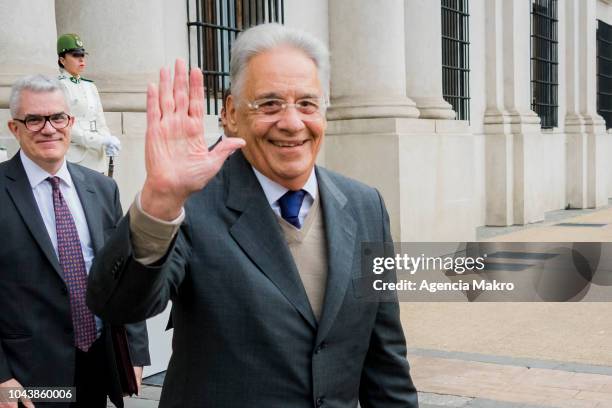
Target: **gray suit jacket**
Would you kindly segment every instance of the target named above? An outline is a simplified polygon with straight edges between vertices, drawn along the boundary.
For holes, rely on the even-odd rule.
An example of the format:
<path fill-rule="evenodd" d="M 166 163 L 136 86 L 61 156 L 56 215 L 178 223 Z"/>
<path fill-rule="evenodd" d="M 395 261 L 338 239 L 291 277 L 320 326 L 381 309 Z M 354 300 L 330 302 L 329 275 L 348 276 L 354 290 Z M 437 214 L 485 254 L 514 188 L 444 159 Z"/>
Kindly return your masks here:
<path fill-rule="evenodd" d="M 25 387 L 74 386 L 75 355 L 74 338 L 68 292 L 63 273 L 37 205 L 19 155 L 17 154 L 10 160 L 0 164 L 0 236 L 4 239 L 0 251 L 0 383 L 14 377 Z M 106 235 L 111 232 L 122 215 L 117 186 L 111 179 L 83 167 L 69 163 L 68 167 L 85 213 L 95 255 L 102 249 Z M 134 365 L 149 365 L 149 359 L 146 327 L 144 322 L 126 326 Z M 110 376 L 107 392 L 117 406 L 124 406 L 109 332 L 105 327 L 102 334 L 106 350 Z"/>
<path fill-rule="evenodd" d="M 113 322 L 132 322 L 160 313 L 171 299 L 173 303 L 172 319 L 174 326 L 173 350 L 159 407 L 230 407 L 303 408 L 316 406 L 352 408 L 360 401 L 362 407 L 417 407 L 417 395 L 411 380 L 397 302 L 364 301 L 357 289 L 360 274 L 360 243 L 368 241 L 390 241 L 389 226 L 383 202 L 376 190 L 321 168 L 316 169 L 328 243 L 329 269 L 326 293 L 321 320 L 317 322 L 277 220 L 249 164 L 239 150 L 230 157 L 216 177 L 202 190 L 191 197 L 186 204 L 186 220 L 164 260 L 153 266 L 143 266 L 134 260 L 130 242 L 129 219 L 123 219 L 95 262 L 89 277 L 88 304 L 97 314 Z"/>

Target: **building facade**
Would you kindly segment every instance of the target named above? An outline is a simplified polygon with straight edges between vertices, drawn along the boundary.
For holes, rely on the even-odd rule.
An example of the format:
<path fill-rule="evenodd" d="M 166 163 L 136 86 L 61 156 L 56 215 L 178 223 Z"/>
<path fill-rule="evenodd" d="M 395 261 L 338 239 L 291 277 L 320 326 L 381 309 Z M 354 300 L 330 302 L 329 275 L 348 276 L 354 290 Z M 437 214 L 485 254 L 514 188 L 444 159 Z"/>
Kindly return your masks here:
<path fill-rule="evenodd" d="M 230 44 L 241 29 L 269 20 L 310 31 L 330 46 L 332 66 L 327 136 L 319 163 L 379 188 L 386 201 L 396 241 L 474 241 L 477 226 L 505 226 L 542 221 L 547 211 L 569 208 L 593 208 L 607 205 L 612 193 L 612 135 L 606 131 L 612 122 L 612 0 L 265 0 L 19 0 L 0 0 L 0 122 L 7 123 L 9 87 L 20 76 L 36 73 L 57 74 L 56 38 L 60 33 L 77 32 L 84 41 L 90 58 L 86 77 L 94 79 L 100 91 L 110 129 L 122 139 L 123 149 L 114 169 L 126 209 L 144 180 L 145 91 L 147 83 L 157 81 L 158 69 L 180 57 L 205 70 L 207 96 L 206 139 L 213 142 L 219 133 L 217 115 L 223 88 L 227 86 Z M 148 369 L 148 374 L 164 369 L 170 349 L 170 335 L 162 335 L 167 313 L 149 321 L 154 366 Z M 5 125 L 0 130 L 0 147 L 5 147 L 10 158 L 18 147 Z"/>
<path fill-rule="evenodd" d="M 121 136 L 124 148 L 115 171 L 127 206 L 144 177 L 143 153 L 145 92 L 147 82 L 155 81 L 158 69 L 180 56 L 207 72 L 207 139 L 219 134 L 216 116 L 223 87 L 227 86 L 230 44 L 240 30 L 265 21 L 276 21 L 310 31 L 330 45 L 332 64 L 328 135 L 320 163 L 378 187 L 386 199 L 396 240 L 474 240 L 476 227 L 519 225 L 543 220 L 546 211 L 568 208 L 592 208 L 606 205 L 612 194 L 612 146 L 603 117 L 612 110 L 612 68 L 611 36 L 607 34 L 612 23 L 612 2 L 605 0 L 318 0 L 303 2 L 296 0 L 191 0 L 187 1 L 141 0 L 99 2 L 92 0 L 1 0 L 0 5 L 0 119 L 6 122 L 9 86 L 21 75 L 40 72 L 56 73 L 55 40 L 60 33 L 79 32 L 90 54 L 87 75 L 97 82 L 111 129 Z M 5 126 L 0 133 L 0 144 L 12 155 L 17 147 Z"/>

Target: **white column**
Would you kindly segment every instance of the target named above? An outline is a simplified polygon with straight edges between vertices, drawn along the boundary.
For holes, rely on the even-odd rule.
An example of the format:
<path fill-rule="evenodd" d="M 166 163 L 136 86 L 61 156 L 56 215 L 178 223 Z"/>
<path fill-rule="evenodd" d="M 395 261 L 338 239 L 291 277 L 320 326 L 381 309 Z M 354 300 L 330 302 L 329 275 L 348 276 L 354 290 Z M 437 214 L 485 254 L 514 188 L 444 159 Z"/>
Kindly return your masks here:
<path fill-rule="evenodd" d="M 487 108 L 485 114 L 485 138 L 486 174 L 485 179 L 487 196 L 486 225 L 501 226 L 534 222 L 544 219 L 544 210 L 538 195 L 541 191 L 540 163 L 537 153 L 541 147 L 539 138 L 540 132 L 540 119 L 530 108 L 530 18 L 530 2 L 513 0 L 486 0 L 485 5 L 485 29 Z"/>
<path fill-rule="evenodd" d="M 469 241 L 474 239 L 477 220 L 475 212 L 475 178 L 474 142 L 466 121 L 442 120 L 440 113 L 434 119 L 417 117 L 419 112 L 408 93 L 406 60 L 412 66 L 422 55 L 413 53 L 414 60 L 406 59 L 407 41 L 430 41 L 426 39 L 414 39 L 414 33 L 405 31 L 405 0 L 387 0 L 383 2 L 367 0 L 329 0 L 332 76 L 331 101 L 326 136 L 324 166 L 376 187 L 384 198 L 391 222 L 391 232 L 394 240 Z M 437 65 L 438 73 L 426 78 L 418 78 L 426 83 L 420 96 L 441 98 L 441 68 L 439 60 L 427 63 Z M 437 12 L 422 18 L 440 23 L 440 3 L 435 1 Z M 441 103 L 428 111 L 431 116 Z M 446 109 L 446 113 L 455 114 L 451 109 Z"/>
<path fill-rule="evenodd" d="M 530 75 L 531 69 L 530 52 L 530 38 L 531 6 L 529 1 L 511 0 L 507 1 L 494 0 L 485 2 L 486 26 L 487 83 L 488 95 L 486 115 L 489 123 L 506 123 L 500 121 L 499 115 L 511 117 L 511 123 L 519 123 L 532 124 L 539 123 L 539 117 L 530 109 Z"/>
<path fill-rule="evenodd" d="M 422 0 L 405 0 L 405 34 L 406 76 L 407 94 L 416 104 L 420 112 L 420 118 L 455 119 L 455 114 L 451 105 L 444 100 L 442 88 L 442 48 L 441 25 L 441 6 L 440 1 Z"/>
<path fill-rule="evenodd" d="M 587 125 L 592 125 L 596 126 L 602 123 L 603 119 L 596 112 L 597 75 L 596 60 L 596 19 L 597 21 L 596 8 L 597 0 L 583 0 L 578 2 L 579 56 L 579 61 L 580 69 L 584 74 L 580 76 L 581 86 L 580 105 L 582 114 L 587 118 Z"/>
<path fill-rule="evenodd" d="M 324 153 L 320 160 L 331 169 L 376 186 L 384 196 L 391 219 L 392 233 L 395 239 L 400 239 L 401 233 L 400 227 L 402 215 L 399 179 L 399 134 L 398 123 L 400 118 L 411 121 L 420 116 L 415 104 L 406 94 L 405 49 L 404 0 L 388 0 L 382 8 L 380 3 L 367 0 L 329 0 L 329 36 L 331 56 L 331 106 L 327 113 L 329 123 Z"/>
<path fill-rule="evenodd" d="M 331 99 L 332 105 L 328 112 L 328 119 L 370 118 L 381 117 L 418 117 L 418 112 L 413 101 L 406 96 L 404 8 L 403 0 L 385 0 L 384 7 L 378 2 L 368 0 L 329 0 L 330 44 L 332 57 L 331 86 Z"/>
<path fill-rule="evenodd" d="M 606 205 L 608 196 L 607 187 L 608 175 L 606 166 L 609 159 L 606 154 L 610 137 L 606 134 L 605 123 L 596 111 L 596 33 L 593 26 L 596 22 L 596 0 L 565 0 L 567 27 L 565 38 L 567 66 L 566 84 L 567 92 L 567 112 L 565 122 L 567 139 L 566 162 L 566 192 L 568 205 L 573 208 L 593 208 Z"/>
<path fill-rule="evenodd" d="M 11 87 L 16 80 L 26 75 L 37 74 L 55 75 L 57 70 L 55 12 L 54 7 L 54 0 L 26 0 L 20 1 L 0 0 L 0 148 L 6 148 L 5 154 L 9 157 L 13 156 L 18 149 L 18 144 L 6 125 L 11 116 L 8 108 Z M 3 154 L 0 150 L 0 162 Z"/>
<path fill-rule="evenodd" d="M 26 0 L 20 1 L 0 0 L 0 108 L 8 108 L 8 100 L 11 87 L 15 80 L 25 75 L 38 73 L 49 74 L 55 74 L 57 65 L 56 46 L 56 34 L 54 0 Z"/>

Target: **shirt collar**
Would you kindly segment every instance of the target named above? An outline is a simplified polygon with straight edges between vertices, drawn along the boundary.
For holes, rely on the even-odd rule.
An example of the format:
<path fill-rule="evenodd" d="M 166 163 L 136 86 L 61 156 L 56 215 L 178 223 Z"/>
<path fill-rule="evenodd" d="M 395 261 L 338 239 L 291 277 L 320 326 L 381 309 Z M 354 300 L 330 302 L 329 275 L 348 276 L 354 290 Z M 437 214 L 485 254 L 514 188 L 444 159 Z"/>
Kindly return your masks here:
<path fill-rule="evenodd" d="M 62 68 L 59 69 L 60 73 L 60 76 L 65 76 L 65 77 L 70 79 L 70 81 L 77 84 L 79 83 L 81 79 L 80 75 L 73 76 L 66 70 Z"/>
<path fill-rule="evenodd" d="M 254 172 L 263 190 L 268 202 L 271 206 L 286 193 L 289 189 L 286 188 L 268 178 L 252 166 Z M 306 183 L 302 188 L 304 190 L 312 197 L 313 201 L 316 200 L 318 192 L 318 185 L 314 166 Z"/>
<path fill-rule="evenodd" d="M 32 188 L 37 187 L 41 183 L 45 181 L 48 177 L 56 176 L 69 187 L 73 187 L 73 183 L 69 172 L 67 168 L 66 160 L 64 159 L 61 167 L 55 175 L 49 173 L 34 162 L 20 149 L 20 157 L 25 171 Z"/>

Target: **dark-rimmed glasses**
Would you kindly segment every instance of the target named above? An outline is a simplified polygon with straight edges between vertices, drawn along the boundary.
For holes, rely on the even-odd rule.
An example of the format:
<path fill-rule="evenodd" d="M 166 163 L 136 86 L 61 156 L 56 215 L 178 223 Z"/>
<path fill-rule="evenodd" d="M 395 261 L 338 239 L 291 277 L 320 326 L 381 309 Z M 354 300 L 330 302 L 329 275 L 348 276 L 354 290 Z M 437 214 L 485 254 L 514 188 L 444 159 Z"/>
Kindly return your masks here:
<path fill-rule="evenodd" d="M 47 120 L 51 125 L 51 126 L 57 130 L 60 130 L 65 128 L 69 125 L 71 117 L 67 114 L 63 112 L 45 116 L 41 115 L 28 115 L 23 119 L 12 119 L 18 122 L 23 123 L 28 130 L 35 132 L 42 130 L 46 124 Z"/>

